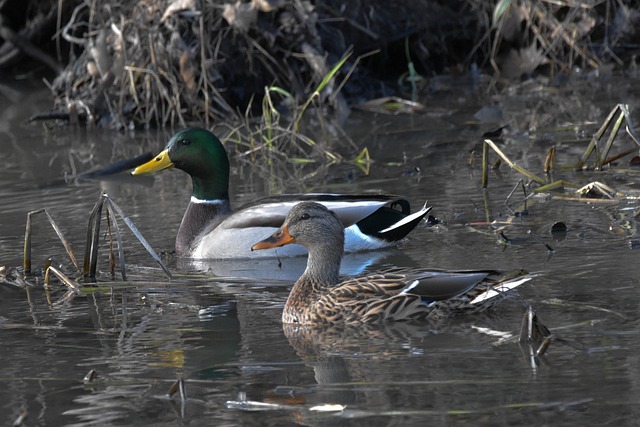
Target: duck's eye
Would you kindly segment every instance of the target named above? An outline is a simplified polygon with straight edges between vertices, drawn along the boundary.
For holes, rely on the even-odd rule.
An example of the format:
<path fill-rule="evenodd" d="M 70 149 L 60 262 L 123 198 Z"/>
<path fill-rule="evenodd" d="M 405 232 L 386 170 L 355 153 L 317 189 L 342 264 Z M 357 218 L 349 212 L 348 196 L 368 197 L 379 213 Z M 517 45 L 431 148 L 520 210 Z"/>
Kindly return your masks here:
<path fill-rule="evenodd" d="M 307 213 L 303 213 L 300 218 L 302 220 L 306 220 L 310 219 L 310 215 Z"/>
<path fill-rule="evenodd" d="M 185 145 L 189 145 L 191 141 L 188 139 L 182 139 L 180 142 L 180 144 Z"/>

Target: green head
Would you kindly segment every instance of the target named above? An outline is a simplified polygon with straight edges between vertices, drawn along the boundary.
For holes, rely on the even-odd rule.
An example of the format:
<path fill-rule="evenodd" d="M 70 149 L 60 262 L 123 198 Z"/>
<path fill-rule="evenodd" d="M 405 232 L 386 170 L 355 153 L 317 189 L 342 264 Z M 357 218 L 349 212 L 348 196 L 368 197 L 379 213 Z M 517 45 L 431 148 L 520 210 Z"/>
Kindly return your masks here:
<path fill-rule="evenodd" d="M 192 196 L 201 200 L 228 199 L 229 167 L 228 157 L 222 143 L 213 133 L 201 128 L 189 128 L 178 132 L 172 136 L 164 150 L 148 162 L 138 167 L 133 171 L 131 175 L 139 175 L 151 173 L 173 167 L 183 170 L 191 176 L 193 184 L 193 191 Z"/>

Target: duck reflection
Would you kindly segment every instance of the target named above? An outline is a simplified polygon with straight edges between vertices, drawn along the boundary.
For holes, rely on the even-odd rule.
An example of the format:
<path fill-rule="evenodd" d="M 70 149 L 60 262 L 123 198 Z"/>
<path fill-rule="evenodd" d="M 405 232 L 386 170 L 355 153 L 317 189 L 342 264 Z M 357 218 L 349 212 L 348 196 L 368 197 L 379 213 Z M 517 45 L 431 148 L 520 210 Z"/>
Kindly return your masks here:
<path fill-rule="evenodd" d="M 194 270 L 221 277 L 238 277 L 255 280 L 275 280 L 293 282 L 301 276 L 306 267 L 307 257 L 298 257 L 266 258 L 240 259 L 198 259 L 180 258 L 176 259 L 178 269 L 182 271 Z M 340 275 L 347 277 L 361 274 L 374 265 L 382 263 L 386 258 L 393 255 L 397 256 L 400 251 L 393 249 L 383 251 L 349 253 L 343 257 L 340 267 Z"/>

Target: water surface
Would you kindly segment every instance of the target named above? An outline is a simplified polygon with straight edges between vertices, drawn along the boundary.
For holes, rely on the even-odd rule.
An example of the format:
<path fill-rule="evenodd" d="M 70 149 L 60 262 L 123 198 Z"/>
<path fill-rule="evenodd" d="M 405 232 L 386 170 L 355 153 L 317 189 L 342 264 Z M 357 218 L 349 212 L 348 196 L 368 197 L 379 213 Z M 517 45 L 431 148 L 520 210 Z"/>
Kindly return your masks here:
<path fill-rule="evenodd" d="M 2 409 L 0 419 L 5 425 L 26 413 L 25 425 L 362 425 L 426 425 L 634 425 L 638 417 L 637 401 L 640 382 L 638 331 L 638 253 L 628 245 L 635 239 L 634 199 L 595 204 L 538 197 L 528 203 L 528 216 L 513 216 L 504 201 L 522 176 L 503 167 L 491 174 L 489 191 L 481 192 L 479 163 L 469 168 L 472 150 L 480 151 L 481 134 L 499 124 L 474 120 L 474 114 L 488 103 L 484 91 L 461 83 L 426 98 L 427 112 L 395 118 L 354 112 L 345 127 L 359 147 L 368 147 L 375 162 L 368 177 L 351 165 L 334 166 L 308 182 L 286 178 L 291 171 L 267 179 L 244 162 L 233 162 L 232 197 L 235 205 L 282 191 L 386 192 L 403 194 L 416 206 L 428 200 L 442 225 L 418 228 L 397 250 L 355 258 L 347 272 L 372 271 L 389 265 L 458 268 L 527 269 L 537 275 L 513 297 L 488 313 L 417 326 L 397 325 L 354 331 L 331 330 L 307 335 L 284 330 L 279 319 L 289 287 L 305 260 L 244 261 L 237 263 L 191 263 L 164 256 L 177 279 L 168 282 L 131 233 L 123 232 L 131 282 L 109 281 L 105 251 L 100 261 L 104 283 L 73 296 L 56 284 L 48 298 L 40 283 L 27 289 L 0 284 Z M 190 191 L 188 178 L 180 171 L 166 171 L 154 177 L 132 178 L 124 174 L 101 180 L 76 180 L 73 174 L 162 147 L 171 132 L 120 134 L 25 124 L 25 117 L 48 107 L 48 93 L 21 86 L 4 95 L 7 107 L 1 112 L 5 168 L 0 171 L 0 265 L 20 266 L 26 212 L 44 207 L 52 214 L 80 256 L 83 252 L 89 212 L 104 190 L 127 212 L 156 250 L 169 252 Z M 617 101 L 637 105 L 637 83 L 621 80 L 577 83 L 570 88 L 552 89 L 522 86 L 493 99 L 509 126 L 503 148 L 516 162 L 540 174 L 546 150 L 555 144 L 561 165 L 577 160 L 586 142 Z M 558 339 L 543 358 L 535 359 L 515 341 L 525 307 L 530 304 Z M 71 263 L 42 215 L 34 222 L 34 266 L 40 267 L 49 256 L 71 275 Z M 563 178 L 583 183 L 598 179 L 632 195 L 638 179 L 632 174 L 566 172 Z M 187 400 L 166 396 L 171 384 L 184 378 Z M 503 232 L 512 242 L 505 246 L 493 227 L 477 223 L 505 221 Z M 564 221 L 569 231 L 560 239 L 549 234 L 551 224 Z M 531 229 L 554 249 L 553 254 L 529 236 Z M 91 369 L 99 374 L 93 383 L 82 382 Z M 319 411 L 324 405 L 343 405 L 343 410 Z M 519 190 L 513 200 L 523 199 Z"/>

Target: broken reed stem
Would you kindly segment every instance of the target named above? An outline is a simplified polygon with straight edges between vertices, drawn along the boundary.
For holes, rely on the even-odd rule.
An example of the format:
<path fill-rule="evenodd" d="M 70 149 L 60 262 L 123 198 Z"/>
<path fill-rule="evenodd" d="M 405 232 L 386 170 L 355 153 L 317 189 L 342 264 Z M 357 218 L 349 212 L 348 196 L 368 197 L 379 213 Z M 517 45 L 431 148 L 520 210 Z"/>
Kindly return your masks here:
<path fill-rule="evenodd" d="M 182 402 L 186 402 L 187 400 L 186 386 L 185 385 L 184 378 L 181 377 L 181 378 L 174 382 L 170 387 L 167 393 L 169 397 L 171 397 L 178 392 L 179 392 L 179 397 Z"/>
<path fill-rule="evenodd" d="M 628 134 L 632 139 L 636 145 L 640 146 L 640 139 L 637 134 L 631 117 L 629 111 L 627 104 L 619 104 L 620 109 L 621 109 L 625 116 L 625 120 L 626 124 L 625 129 Z"/>
<path fill-rule="evenodd" d="M 173 277 L 157 254 L 118 205 L 105 194 L 102 194 L 94 206 L 88 221 L 86 243 L 82 273 L 83 277 L 95 278 L 97 270 L 97 264 L 100 234 L 100 226 L 102 218 L 102 211 L 105 199 L 108 201 L 106 215 L 110 251 L 109 256 L 111 274 L 114 275 L 115 265 L 115 256 L 113 251 L 112 224 L 118 247 L 118 255 L 120 262 L 120 267 L 123 280 L 127 280 L 123 245 L 120 231 L 115 214 L 111 213 L 111 209 L 119 215 L 170 279 Z M 31 245 L 32 239 L 32 215 L 44 212 L 66 249 L 69 256 L 79 273 L 80 271 L 79 264 L 68 242 L 55 222 L 45 209 L 41 209 L 27 213 L 23 253 L 23 264 L 24 274 L 29 275 L 32 269 Z M 50 261 L 45 267 L 46 284 L 48 282 Z M 57 275 L 57 270 L 53 268 L 52 272 Z M 64 281 L 62 277 L 58 276 Z"/>
<path fill-rule="evenodd" d="M 122 241 L 118 223 L 115 215 L 110 215 L 111 210 L 112 208 L 110 199 L 108 199 L 109 203 L 107 205 L 107 218 L 110 219 L 113 224 L 113 228 L 115 232 L 118 249 L 118 257 L 119 257 L 122 280 L 125 281 L 127 280 L 126 271 L 126 266 Z M 110 263 L 111 273 L 113 277 L 114 274 L 114 265 L 111 261 L 114 258 L 112 245 L 110 245 Z"/>
<path fill-rule="evenodd" d="M 50 286 L 50 273 L 53 273 L 57 277 L 67 286 L 74 291 L 78 291 L 80 288 L 79 284 L 76 283 L 56 268 L 50 265 L 45 272 L 45 276 L 44 281 L 46 286 Z"/>
<path fill-rule="evenodd" d="M 544 166 L 543 168 L 544 172 L 548 174 L 551 170 L 555 168 L 555 164 L 556 150 L 554 146 L 551 146 L 548 151 L 545 159 Z"/>
<path fill-rule="evenodd" d="M 32 261 L 31 254 L 31 248 L 32 220 L 32 216 L 41 213 L 45 213 L 50 224 L 65 248 L 68 255 L 78 272 L 80 271 L 79 263 L 68 241 L 64 236 L 60 228 L 46 209 L 40 209 L 38 210 L 29 212 L 27 215 L 27 219 L 25 229 L 25 235 L 23 251 L 23 264 L 24 274 L 31 274 Z"/>
<path fill-rule="evenodd" d="M 489 139 L 485 139 L 484 142 L 492 148 L 509 167 L 515 170 L 525 176 L 541 185 L 545 185 L 546 181 L 529 171 L 521 167 L 509 159 L 497 146 L 494 142 Z"/>
<path fill-rule="evenodd" d="M 108 241 L 109 247 L 109 272 L 112 278 L 115 276 L 115 256 L 113 250 L 113 238 L 111 229 L 111 225 L 112 215 L 110 215 L 110 211 L 107 206 L 105 213 L 106 217 L 106 223 L 107 229 L 106 233 Z"/>
<path fill-rule="evenodd" d="M 523 190 L 524 196 L 523 200 L 524 200 L 523 210 L 527 211 L 526 210 L 527 204 L 527 194 L 526 189 L 523 178 L 521 178 L 516 184 L 511 191 L 505 200 L 504 205 L 508 209 L 513 213 L 515 212 L 510 206 L 510 201 L 513 196 L 518 188 L 520 186 Z"/>
<path fill-rule="evenodd" d="M 597 142 L 601 139 L 612 120 L 614 116 L 620 108 L 619 104 L 615 107 L 614 107 L 605 120 L 600 128 L 592 138 L 583 155 L 577 164 L 576 163 L 575 169 L 582 169 L 586 163 L 586 161 L 597 146 Z"/>
<path fill-rule="evenodd" d="M 564 180 L 558 180 L 534 189 L 533 188 L 532 193 L 538 193 L 547 192 L 551 190 L 567 187 L 576 188 L 580 188 L 580 185 L 575 184 Z"/>
<path fill-rule="evenodd" d="M 80 269 L 79 264 L 72 250 L 70 245 L 67 240 L 63 235 L 61 230 L 45 208 L 44 213 L 46 214 L 49 221 L 54 230 L 61 241 L 62 242 L 69 257 L 76 268 L 79 273 Z"/>
<path fill-rule="evenodd" d="M 482 157 L 482 181 L 481 188 L 486 189 L 488 185 L 488 145 L 485 140 L 485 143 L 483 144 Z"/>
<path fill-rule="evenodd" d="M 99 236 L 99 232 L 102 210 L 104 199 L 101 195 L 97 202 L 95 204 L 90 216 L 87 231 L 87 236 L 83 269 L 83 275 L 86 277 L 95 277 L 97 262 L 97 256 Z"/>
<path fill-rule="evenodd" d="M 32 228 L 31 225 L 32 221 L 31 218 L 34 214 L 38 213 L 43 210 L 29 212 L 27 215 L 27 219 L 25 229 L 25 234 L 23 252 L 23 266 L 24 274 L 28 275 L 31 274 L 31 260 L 32 262 L 31 253 L 31 232 Z"/>
<path fill-rule="evenodd" d="M 108 195 L 104 194 L 102 198 L 107 200 L 110 207 L 118 214 L 133 233 L 136 237 L 143 245 L 147 251 L 170 279 L 172 279 L 172 275 L 160 258 L 148 242 L 144 238 L 135 225 L 131 220 L 124 212 Z"/>
<path fill-rule="evenodd" d="M 618 133 L 620 127 L 625 116 L 623 112 L 621 111 L 610 133 L 606 143 L 605 147 L 599 155 L 596 161 L 596 170 L 600 170 L 604 163 L 604 161 L 608 154 L 613 144 L 614 140 Z"/>
<path fill-rule="evenodd" d="M 482 191 L 483 195 L 483 200 L 485 216 L 485 220 L 487 224 L 490 224 L 491 222 L 490 206 L 489 201 L 488 191 L 485 187 Z"/>

